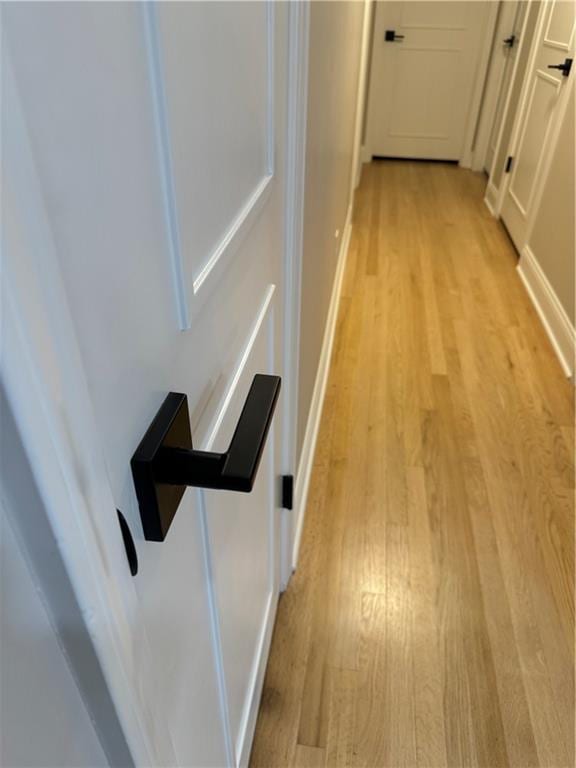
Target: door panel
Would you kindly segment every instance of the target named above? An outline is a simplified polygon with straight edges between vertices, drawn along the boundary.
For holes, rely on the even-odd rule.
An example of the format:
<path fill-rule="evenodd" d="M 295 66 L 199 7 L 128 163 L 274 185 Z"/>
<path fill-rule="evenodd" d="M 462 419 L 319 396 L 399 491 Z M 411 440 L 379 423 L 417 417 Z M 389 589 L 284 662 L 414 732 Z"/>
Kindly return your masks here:
<path fill-rule="evenodd" d="M 108 487 L 114 503 L 90 512 L 112 536 L 119 536 L 115 507 L 123 510 L 135 539 L 141 567 L 134 582 L 138 599 L 135 605 L 124 587 L 115 595 L 130 617 L 121 634 L 128 689 L 146 711 L 151 737 L 168 722 L 167 739 L 182 766 L 246 763 L 278 592 L 277 502 L 279 419 L 275 418 L 252 494 L 187 490 L 164 543 L 144 541 L 129 459 L 169 390 L 188 394 L 194 447 L 227 447 L 254 373 L 279 373 L 282 356 L 282 310 L 274 289 L 282 274 L 284 217 L 282 116 L 286 89 L 286 6 L 255 3 L 136 4 L 54 3 L 3 5 L 2 16 L 56 258 L 53 271 L 61 274 L 87 392 L 96 425 L 96 440 L 85 451 L 104 453 L 106 468 L 93 483 Z M 115 556 L 101 545 L 102 560 Z M 72 418 L 67 428 L 73 440 L 75 424 Z M 57 352 L 66 361 L 65 341 Z M 32 207 L 21 216 L 37 217 Z"/>
<path fill-rule="evenodd" d="M 406 157 L 457 160 L 461 154 L 468 110 L 472 97 L 472 84 L 478 56 L 486 9 L 484 3 L 454 2 L 377 2 L 372 57 L 367 140 L 370 153 L 377 156 Z M 393 30 L 404 37 L 393 42 L 385 40 L 386 30 Z"/>
<path fill-rule="evenodd" d="M 435 2 L 430 2 L 415 0 L 415 2 L 399 3 L 400 17 L 400 23 L 403 29 L 417 30 L 449 30 L 460 31 L 464 29 L 466 24 L 466 13 L 465 4 L 450 1 L 446 2 L 439 1 Z"/>
<path fill-rule="evenodd" d="M 524 84 L 509 154 L 514 158 L 512 169 L 503 202 L 501 216 L 518 250 L 523 248 L 531 218 L 541 187 L 547 165 L 568 94 L 567 80 L 575 76 L 563 77 L 559 70 L 550 69 L 549 65 L 561 64 L 565 58 L 573 57 L 576 22 L 574 3 L 564 0 L 543 3 L 540 19 L 535 35 L 534 47 Z"/>
<path fill-rule="evenodd" d="M 538 72 L 532 83 L 532 89 L 527 110 L 527 119 L 520 139 L 516 157 L 517 169 L 511 180 L 509 191 L 519 209 L 525 214 L 529 207 L 537 179 L 537 167 L 541 152 L 548 136 L 560 84 L 557 79 L 543 72 Z"/>
<path fill-rule="evenodd" d="M 219 262 L 234 253 L 243 230 L 252 223 L 267 195 L 272 174 L 273 128 L 271 81 L 273 70 L 273 6 L 270 2 L 240 3 L 217 3 L 208 14 L 201 3 L 160 3 L 156 14 L 151 5 L 149 15 L 151 67 L 156 70 L 153 77 L 159 91 L 165 86 L 165 104 L 158 93 L 159 122 L 166 125 L 174 175 L 174 198 L 179 236 L 176 251 L 177 286 L 184 305 L 182 310 L 189 323 L 197 293 L 218 273 Z"/>
<path fill-rule="evenodd" d="M 271 433 L 260 467 L 257 480 L 251 495 L 213 491 L 202 492 L 206 510 L 217 602 L 220 619 L 220 628 L 231 732 L 238 756 L 246 749 L 245 739 L 251 740 L 250 709 L 262 655 L 266 656 L 274 617 L 278 584 L 276 564 L 277 525 L 275 512 L 274 435 Z M 218 410 L 206 438 L 199 443 L 205 450 L 226 450 L 233 433 L 254 375 L 259 372 L 273 373 L 275 287 L 268 286 L 255 325 L 251 330 L 235 373 L 231 389 L 225 395 L 222 409 Z"/>
<path fill-rule="evenodd" d="M 428 50 L 417 50 L 401 49 L 398 53 L 398 61 L 397 76 L 393 85 L 393 94 L 391 105 L 389 136 L 396 138 L 417 139 L 426 139 L 448 141 L 450 137 L 454 91 L 457 86 L 458 70 L 460 64 L 458 51 L 435 50 L 433 58 Z"/>
<path fill-rule="evenodd" d="M 574 34 L 574 9 L 573 4 L 567 0 L 555 0 L 551 3 L 552 7 L 549 17 L 545 33 L 545 38 L 544 42 L 547 47 L 556 47 L 560 50 L 568 50 Z"/>
<path fill-rule="evenodd" d="M 227 764 L 227 757 L 218 690 L 217 663 L 211 626 L 211 600 L 206 579 L 203 540 L 204 516 L 198 496 L 190 490 L 183 498 L 169 533 L 170 541 L 168 546 L 145 544 L 136 539 L 139 561 L 139 574 L 135 581 L 149 646 L 154 660 L 154 669 L 145 670 L 138 657 L 138 643 L 134 643 L 136 674 L 153 676 L 156 700 L 170 726 L 175 751 L 184 765 L 213 766 L 217 768 Z M 207 717 L 215 718 L 212 727 L 207 727 Z M 187 581 L 183 590 L 182 578 Z"/>

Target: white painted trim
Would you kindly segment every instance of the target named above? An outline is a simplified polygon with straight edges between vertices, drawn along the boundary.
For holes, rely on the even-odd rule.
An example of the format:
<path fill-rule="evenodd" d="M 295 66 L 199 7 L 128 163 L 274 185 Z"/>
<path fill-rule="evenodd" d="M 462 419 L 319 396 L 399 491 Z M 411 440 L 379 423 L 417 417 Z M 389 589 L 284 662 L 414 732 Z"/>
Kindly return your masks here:
<path fill-rule="evenodd" d="M 283 300 L 284 304 L 284 327 L 282 425 L 281 466 L 283 475 L 296 475 L 296 452 L 300 345 L 301 274 L 302 268 L 306 143 L 309 32 L 310 2 L 289 3 L 288 97 L 286 141 L 286 202 Z M 294 510 L 282 510 L 280 552 L 280 589 L 285 590 L 292 572 L 292 551 L 294 516 Z"/>
<path fill-rule="evenodd" d="M 362 157 L 363 148 L 362 143 L 362 137 L 363 121 L 367 96 L 367 81 L 368 65 L 371 51 L 370 44 L 373 4 L 372 0 L 364 0 L 364 13 L 359 67 L 355 125 L 353 156 L 352 165 L 350 199 L 353 200 L 354 192 L 359 185 L 361 174 L 361 167 L 364 161 Z"/>
<path fill-rule="evenodd" d="M 292 569 L 296 569 L 303 527 L 310 480 L 329 372 L 342 284 L 352 230 L 352 203 L 348 209 L 333 287 L 319 362 L 301 453 L 295 484 L 294 499 L 295 528 L 292 552 Z"/>
<path fill-rule="evenodd" d="M 272 175 L 266 175 L 260 181 L 241 209 L 237 214 L 216 247 L 211 253 L 205 263 L 193 279 L 192 286 L 192 293 L 195 298 L 218 264 L 229 260 L 236 251 L 242 240 L 258 217 L 271 192 Z"/>
<path fill-rule="evenodd" d="M 496 207 L 498 202 L 498 190 L 493 183 L 489 179 L 486 189 L 485 193 L 484 202 L 493 217 L 498 218 L 498 215 Z"/>
<path fill-rule="evenodd" d="M 171 149 L 169 134 L 167 101 L 164 87 L 158 30 L 157 11 L 155 3 L 143 3 L 141 7 L 143 19 L 146 52 L 155 127 L 159 167 L 167 235 L 170 251 L 170 259 L 172 267 L 172 281 L 175 294 L 180 329 L 185 329 L 191 326 L 185 288 L 184 266 L 182 253 Z"/>
<path fill-rule="evenodd" d="M 571 377 L 574 373 L 574 362 L 576 358 L 576 332 L 546 276 L 528 245 L 523 248 L 521 259 L 517 267 L 521 279 L 538 314 L 566 376 Z"/>
<path fill-rule="evenodd" d="M 238 384 L 245 370 L 248 361 L 252 353 L 255 343 L 269 313 L 276 288 L 275 284 L 270 284 L 265 292 L 260 308 L 257 313 L 235 368 L 228 387 L 206 428 L 195 430 L 195 439 L 201 450 L 208 451 L 213 450 L 214 444 L 231 402 L 235 396 Z"/>

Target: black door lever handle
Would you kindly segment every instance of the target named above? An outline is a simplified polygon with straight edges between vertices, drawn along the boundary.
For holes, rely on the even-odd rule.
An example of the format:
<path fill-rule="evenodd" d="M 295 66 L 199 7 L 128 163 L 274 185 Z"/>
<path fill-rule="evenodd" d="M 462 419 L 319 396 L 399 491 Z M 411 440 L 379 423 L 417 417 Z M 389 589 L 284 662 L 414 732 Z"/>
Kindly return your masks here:
<path fill-rule="evenodd" d="M 562 64 L 554 65 L 548 65 L 548 68 L 561 70 L 563 77 L 568 77 L 571 70 L 573 59 L 571 58 L 566 58 Z"/>
<path fill-rule="evenodd" d="M 384 38 L 386 42 L 390 42 L 399 41 L 403 40 L 405 36 L 397 33 L 393 30 L 386 30 Z"/>
<path fill-rule="evenodd" d="M 516 40 L 516 36 L 513 34 L 507 38 L 503 40 L 503 43 L 511 49 L 514 45 Z"/>
<path fill-rule="evenodd" d="M 254 378 L 229 447 L 225 453 L 208 452 L 193 449 L 186 394 L 169 393 L 152 422 L 132 458 L 131 467 L 146 540 L 163 541 L 167 533 L 186 487 L 191 486 L 213 489 L 250 492 L 253 487 L 280 391 L 281 377 L 258 374 Z"/>

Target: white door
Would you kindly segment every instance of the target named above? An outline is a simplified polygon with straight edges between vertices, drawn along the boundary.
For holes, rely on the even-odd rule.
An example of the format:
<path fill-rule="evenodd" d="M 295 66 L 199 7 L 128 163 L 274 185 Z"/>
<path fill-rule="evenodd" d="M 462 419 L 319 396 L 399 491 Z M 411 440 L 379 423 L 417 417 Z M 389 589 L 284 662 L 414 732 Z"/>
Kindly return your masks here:
<path fill-rule="evenodd" d="M 284 216 L 284 123 L 286 89 L 287 9 L 272 2 L 232 3 L 96 3 L 2 4 L 3 36 L 3 295 L 6 300 L 2 377 L 48 512 L 136 762 L 149 765 L 216 766 L 247 763 L 278 595 L 280 405 L 266 438 L 257 407 L 271 407 L 270 392 L 250 407 L 248 433 L 236 446 L 239 463 L 254 459 L 256 437 L 264 448 L 252 493 L 189 488 L 180 500 L 176 486 L 156 486 L 157 496 L 176 512 L 163 541 L 146 541 L 131 469 L 132 456 L 169 392 L 187 395 L 194 450 L 226 452 L 256 374 L 281 374 L 283 317 L 281 290 Z M 135 541 L 140 571 L 131 579 L 115 508 L 122 510 Z M 95 693 L 83 691 L 93 708 Z"/>
<path fill-rule="evenodd" d="M 389 2 L 385 0 L 377 3 L 374 30 L 370 78 L 369 109 L 367 127 L 367 147 L 372 156 L 450 160 L 461 158 L 486 13 L 486 4 L 479 2 L 446 2 L 424 1 Z"/>
<path fill-rule="evenodd" d="M 567 83 L 574 74 L 569 68 L 574 55 L 575 19 L 575 6 L 572 0 L 554 0 L 543 3 L 535 38 L 534 48 L 529 63 L 520 102 L 509 153 L 511 158 L 510 176 L 502 205 L 501 216 L 518 250 L 523 248 L 532 214 L 535 208 L 561 117 L 566 106 L 569 90 Z"/>
<path fill-rule="evenodd" d="M 485 169 L 490 176 L 498 142 L 503 116 L 520 41 L 520 37 L 524 18 L 527 8 L 527 3 L 516 0 L 504 0 L 501 5 L 494 43 L 494 48 L 488 78 L 488 88 L 494 83 L 496 94 L 492 124 L 489 135 L 484 165 Z"/>

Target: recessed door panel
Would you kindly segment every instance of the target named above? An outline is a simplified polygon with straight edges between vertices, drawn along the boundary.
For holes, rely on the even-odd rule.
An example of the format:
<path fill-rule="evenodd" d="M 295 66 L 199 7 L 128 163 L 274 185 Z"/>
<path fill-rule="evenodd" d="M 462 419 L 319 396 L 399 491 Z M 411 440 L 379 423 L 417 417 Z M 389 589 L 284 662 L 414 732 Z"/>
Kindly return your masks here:
<path fill-rule="evenodd" d="M 274 437 L 273 431 L 269 436 L 254 488 L 250 494 L 202 490 L 206 511 L 217 603 L 219 613 L 224 669 L 228 698 L 230 726 L 236 754 L 239 760 L 249 742 L 254 722 L 250 706 L 260 667 L 261 655 L 266 654 L 273 622 L 278 586 L 274 564 L 276 560 L 276 531 Z M 265 294 L 236 369 L 231 387 L 224 396 L 222 408 L 216 409 L 212 418 L 215 425 L 201 445 L 211 450 L 226 450 L 233 433 L 254 374 L 273 372 L 272 348 L 275 301 L 275 288 L 270 285 Z"/>
<path fill-rule="evenodd" d="M 510 184 L 510 193 L 524 215 L 528 209 L 537 178 L 538 165 L 548 133 L 558 93 L 559 84 L 556 79 L 541 72 L 537 72 L 533 82 L 533 89 L 528 106 L 525 125 L 525 129 L 521 138 L 517 154 L 515 167 Z"/>
<path fill-rule="evenodd" d="M 463 3 L 450 1 L 444 2 L 440 0 L 436 2 L 425 1 L 421 2 L 417 0 L 413 2 L 398 3 L 400 7 L 400 18 L 403 27 L 409 29 L 419 29 L 460 30 L 465 28 L 466 22 L 466 9 Z"/>
<path fill-rule="evenodd" d="M 417 50 L 406 48 L 398 51 L 398 75 L 393 85 L 393 96 L 390 106 L 390 135 L 396 137 L 449 140 L 454 119 L 454 92 L 458 83 L 458 74 L 460 63 L 460 52 L 456 50 L 435 50 L 432 56 L 429 50 Z"/>
<path fill-rule="evenodd" d="M 574 23 L 574 7 L 570 0 L 554 0 L 545 33 L 545 45 L 553 47 L 558 47 L 565 50 L 569 48 L 572 42 L 574 33 L 573 25 Z"/>
<path fill-rule="evenodd" d="M 223 2 L 219 3 L 161 3 L 149 15 L 151 64 L 158 94 L 158 120 L 167 132 L 174 189 L 168 189 L 169 204 L 174 205 L 179 237 L 176 256 L 177 277 L 186 325 L 195 311 L 195 298 L 201 289 L 212 282 L 225 260 L 233 254 L 244 229 L 251 224 L 261 207 L 272 172 L 273 126 L 271 83 L 273 72 L 273 8 L 270 2 L 243 3 Z"/>

